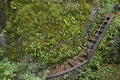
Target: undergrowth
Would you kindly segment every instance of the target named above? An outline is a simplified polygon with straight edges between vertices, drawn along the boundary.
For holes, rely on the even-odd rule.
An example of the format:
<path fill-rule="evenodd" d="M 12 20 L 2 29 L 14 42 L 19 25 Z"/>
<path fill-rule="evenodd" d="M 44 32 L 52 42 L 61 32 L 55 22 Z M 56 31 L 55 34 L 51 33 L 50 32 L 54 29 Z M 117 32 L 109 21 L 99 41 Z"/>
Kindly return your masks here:
<path fill-rule="evenodd" d="M 7 34 L 7 46 L 5 47 L 0 46 L 0 79 L 3 80 L 11 80 L 15 79 L 28 80 L 45 80 L 45 78 L 48 72 L 48 65 L 50 66 L 54 63 L 60 62 L 63 59 L 67 59 L 65 58 L 71 57 L 79 53 L 82 49 L 82 44 L 81 39 L 85 26 L 85 25 L 91 14 L 91 7 L 92 9 L 90 2 L 87 0 L 82 0 L 82 3 L 78 2 L 52 2 L 47 0 L 40 2 L 42 1 L 30 0 L 32 1 L 20 0 L 12 0 L 11 5 L 8 10 L 6 6 L 5 6 L 4 11 L 5 9 L 8 16 L 8 20 L 6 24 L 6 28 L 2 31 L 2 33 Z M 117 34 L 119 41 L 119 25 L 120 15 L 116 15 L 103 39 L 98 47 L 98 48 L 93 57 L 90 61 L 83 69 L 79 70 L 79 73 L 73 77 L 69 77 L 68 75 L 64 75 L 66 76 L 60 78 L 56 78 L 56 80 L 65 80 L 69 79 L 78 80 L 109 80 L 116 79 L 114 80 L 120 79 L 119 74 L 120 74 L 118 70 L 120 69 L 119 65 L 116 67 L 111 64 L 115 62 L 119 64 L 119 61 L 120 61 L 118 57 L 119 53 L 119 45 L 115 45 L 113 44 L 118 44 L 114 38 Z M 93 21 L 92 27 L 90 31 L 92 32 L 93 34 L 95 30 L 100 19 L 103 14 L 110 13 L 113 11 L 113 4 L 116 3 L 115 0 L 102 0 L 100 1 L 102 9 L 100 11 L 98 17 L 97 15 L 97 20 Z M 99 4 L 99 2 L 96 2 L 99 0 L 96 0 L 95 4 Z M 115 48 L 111 46 L 113 46 L 118 46 Z M 92 4 L 92 2 L 94 0 L 90 0 Z M 5 3 L 1 5 L 7 5 Z M 100 7 L 99 5 L 95 6 Z M 111 59 L 111 55 L 113 56 Z M 118 73 L 113 73 L 116 72 Z"/>

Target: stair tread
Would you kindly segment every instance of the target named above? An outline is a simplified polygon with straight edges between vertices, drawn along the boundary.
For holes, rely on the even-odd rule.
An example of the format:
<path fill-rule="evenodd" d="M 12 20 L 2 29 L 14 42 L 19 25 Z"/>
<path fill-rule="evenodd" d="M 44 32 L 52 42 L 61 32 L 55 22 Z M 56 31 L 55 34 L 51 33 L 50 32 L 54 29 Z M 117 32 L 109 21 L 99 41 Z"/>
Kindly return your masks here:
<path fill-rule="evenodd" d="M 96 34 L 94 34 L 94 38 L 96 35 L 96 37 L 100 37 L 100 35 Z"/>
<path fill-rule="evenodd" d="M 93 45 L 95 44 L 91 42 L 87 42 L 87 45 Z"/>
<path fill-rule="evenodd" d="M 101 26 L 105 27 L 107 25 L 99 24 L 98 23 L 99 28 Z"/>
<path fill-rule="evenodd" d="M 102 35 L 100 34 L 104 31 L 97 29 L 96 30 L 95 34 Z"/>
<path fill-rule="evenodd" d="M 111 14 L 107 14 L 106 16 L 111 18 L 111 16 L 115 16 L 114 15 L 112 12 Z"/>
<path fill-rule="evenodd" d="M 49 75 L 53 75 L 53 70 L 54 72 L 53 68 L 48 74 Z"/>
<path fill-rule="evenodd" d="M 79 64 L 81 62 L 78 62 L 72 59 L 69 59 L 67 60 L 69 64 L 73 67 Z"/>
<path fill-rule="evenodd" d="M 86 55 L 86 51 L 81 51 L 80 54 L 85 55 Z"/>
<path fill-rule="evenodd" d="M 109 20 L 105 20 L 107 19 L 103 20 L 103 22 L 109 22 Z"/>
<path fill-rule="evenodd" d="M 73 57 L 74 60 L 80 63 L 81 63 L 80 56 L 77 56 Z"/>
<path fill-rule="evenodd" d="M 65 65 L 63 63 L 61 66 L 61 72 L 65 71 Z"/>
<path fill-rule="evenodd" d="M 79 58 L 82 62 L 87 60 L 85 59 L 87 58 L 82 57 Z"/>
<path fill-rule="evenodd" d="M 91 49 L 87 49 L 86 52 L 87 54 L 91 52 L 93 50 Z"/>
<path fill-rule="evenodd" d="M 83 49 L 87 49 L 87 47 L 83 47 Z"/>
<path fill-rule="evenodd" d="M 68 64 L 67 60 L 65 63 L 64 61 L 64 65 L 66 71 L 68 69 L 72 67 Z"/>
<path fill-rule="evenodd" d="M 96 41 L 98 40 L 93 37 L 91 37 L 87 40 L 90 41 Z"/>
<path fill-rule="evenodd" d="M 103 29 L 96 29 L 96 31 L 101 31 L 102 33 Z"/>
<path fill-rule="evenodd" d="M 56 68 L 54 70 L 54 74 L 61 72 L 61 66 L 60 65 L 56 65 Z"/>

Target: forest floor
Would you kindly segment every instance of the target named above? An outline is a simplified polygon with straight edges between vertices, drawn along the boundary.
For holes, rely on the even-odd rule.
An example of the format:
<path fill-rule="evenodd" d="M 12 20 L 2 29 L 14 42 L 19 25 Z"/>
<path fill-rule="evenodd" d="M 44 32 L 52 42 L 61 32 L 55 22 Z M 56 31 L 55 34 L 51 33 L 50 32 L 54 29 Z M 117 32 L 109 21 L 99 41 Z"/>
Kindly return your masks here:
<path fill-rule="evenodd" d="M 109 65 L 104 66 L 104 68 L 107 68 L 107 71 L 103 71 L 103 74 L 100 74 L 103 75 L 104 79 L 107 80 L 120 80 L 120 64 L 111 64 Z M 103 76 L 101 76 L 101 77 L 102 77 Z"/>

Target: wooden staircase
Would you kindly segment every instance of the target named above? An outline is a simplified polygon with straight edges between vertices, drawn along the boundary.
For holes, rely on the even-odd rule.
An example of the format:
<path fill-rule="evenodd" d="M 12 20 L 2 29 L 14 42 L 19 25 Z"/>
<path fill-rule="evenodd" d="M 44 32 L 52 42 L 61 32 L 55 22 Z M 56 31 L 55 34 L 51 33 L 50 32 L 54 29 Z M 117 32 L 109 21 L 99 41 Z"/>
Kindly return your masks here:
<path fill-rule="evenodd" d="M 98 27 L 95 32 L 94 35 L 88 38 L 87 46 L 77 55 L 70 59 L 68 59 L 65 61 L 61 63 L 56 65 L 53 69 L 51 69 L 46 78 L 47 79 L 53 78 L 55 77 L 64 75 L 70 72 L 73 72 L 80 68 L 89 61 L 92 57 L 95 51 L 103 36 L 107 30 L 107 27 L 108 29 L 110 23 L 114 17 L 114 14 L 107 14 L 104 18 L 103 20 L 102 18 L 101 24 L 98 24 Z"/>

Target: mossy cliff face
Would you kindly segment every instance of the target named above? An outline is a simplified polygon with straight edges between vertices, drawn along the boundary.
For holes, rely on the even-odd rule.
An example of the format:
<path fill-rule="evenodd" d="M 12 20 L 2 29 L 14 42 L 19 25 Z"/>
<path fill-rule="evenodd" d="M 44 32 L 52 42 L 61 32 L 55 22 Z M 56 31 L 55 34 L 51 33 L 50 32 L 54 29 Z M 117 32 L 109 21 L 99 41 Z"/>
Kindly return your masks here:
<path fill-rule="evenodd" d="M 34 1 L 29 2 L 25 0 L 17 0 L 13 0 L 11 3 L 11 7 L 9 15 L 10 14 L 11 14 L 7 23 L 6 29 L 7 31 L 7 36 L 9 45 L 11 45 L 11 47 L 9 50 L 9 55 L 15 55 L 11 58 L 14 59 L 15 57 L 19 57 L 25 54 L 30 54 L 35 57 L 42 60 L 45 63 L 54 63 L 61 60 L 61 59 L 69 57 L 78 53 L 81 49 L 81 38 L 83 31 L 85 27 L 85 24 L 89 18 L 91 14 L 91 4 L 84 1 L 84 3 L 79 3 L 81 2 L 75 3 L 77 2 L 56 3 L 49 1 L 42 1 L 44 2 L 38 1 Z"/>

